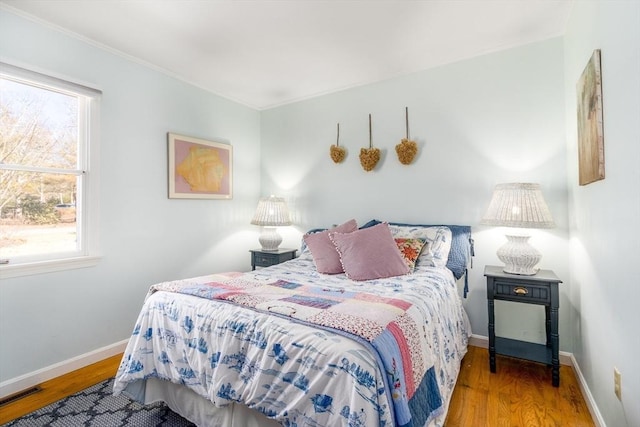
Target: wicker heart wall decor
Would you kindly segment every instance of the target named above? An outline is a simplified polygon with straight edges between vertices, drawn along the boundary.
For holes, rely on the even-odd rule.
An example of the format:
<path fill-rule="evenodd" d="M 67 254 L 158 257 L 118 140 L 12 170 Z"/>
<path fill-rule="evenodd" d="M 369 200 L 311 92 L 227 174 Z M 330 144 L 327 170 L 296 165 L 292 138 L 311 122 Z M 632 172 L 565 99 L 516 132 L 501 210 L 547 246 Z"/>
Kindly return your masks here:
<path fill-rule="evenodd" d="M 406 134 L 406 138 L 402 138 L 400 144 L 395 145 L 395 149 L 399 160 L 402 164 L 407 165 L 411 164 L 417 154 L 418 150 L 417 145 L 415 141 L 409 139 L 409 128 L 408 111 L 408 107 L 405 107 Z"/>
<path fill-rule="evenodd" d="M 330 156 L 332 160 L 336 163 L 341 163 L 345 159 L 346 155 L 346 150 L 344 147 L 340 147 L 339 144 L 340 126 L 338 122 L 337 127 L 337 139 L 335 145 L 331 145 L 330 150 Z"/>
<path fill-rule="evenodd" d="M 359 158 L 360 158 L 360 162 L 364 170 L 368 172 L 374 169 L 380 159 L 380 149 L 372 147 L 372 125 L 371 114 L 369 114 L 369 148 L 361 148 Z"/>

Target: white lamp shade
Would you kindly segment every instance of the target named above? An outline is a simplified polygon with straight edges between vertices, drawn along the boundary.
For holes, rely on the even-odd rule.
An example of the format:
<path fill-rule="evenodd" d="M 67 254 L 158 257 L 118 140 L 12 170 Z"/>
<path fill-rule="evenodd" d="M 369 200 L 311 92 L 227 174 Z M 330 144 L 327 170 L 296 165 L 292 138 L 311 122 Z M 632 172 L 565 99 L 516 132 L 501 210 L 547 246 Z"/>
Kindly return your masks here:
<path fill-rule="evenodd" d="M 286 226 L 291 225 L 290 217 L 287 205 L 284 199 L 272 195 L 269 197 L 260 198 L 254 217 L 251 221 L 251 224 L 263 226 L 268 226 L 272 227 L 277 226 Z"/>
<path fill-rule="evenodd" d="M 488 225 L 525 228 L 553 228 L 555 225 L 548 207 L 541 192 L 539 184 L 529 183 L 509 183 L 496 185 L 490 204 L 480 224 Z"/>

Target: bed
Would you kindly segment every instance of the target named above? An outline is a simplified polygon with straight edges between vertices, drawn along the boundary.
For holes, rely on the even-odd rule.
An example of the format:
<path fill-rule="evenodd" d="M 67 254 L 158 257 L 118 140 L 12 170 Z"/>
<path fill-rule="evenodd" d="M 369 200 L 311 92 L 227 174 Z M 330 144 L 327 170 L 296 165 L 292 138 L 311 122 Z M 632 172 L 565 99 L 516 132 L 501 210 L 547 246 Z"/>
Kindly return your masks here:
<path fill-rule="evenodd" d="M 222 273 L 155 284 L 149 290 L 115 378 L 114 395 L 122 393 L 143 404 L 161 401 L 197 426 L 442 426 L 471 331 L 458 289 L 472 254 L 471 227 L 395 224 L 373 220 L 356 229 L 353 220 L 329 230 L 315 230 L 305 235 L 299 257 L 278 265 L 246 273 Z"/>

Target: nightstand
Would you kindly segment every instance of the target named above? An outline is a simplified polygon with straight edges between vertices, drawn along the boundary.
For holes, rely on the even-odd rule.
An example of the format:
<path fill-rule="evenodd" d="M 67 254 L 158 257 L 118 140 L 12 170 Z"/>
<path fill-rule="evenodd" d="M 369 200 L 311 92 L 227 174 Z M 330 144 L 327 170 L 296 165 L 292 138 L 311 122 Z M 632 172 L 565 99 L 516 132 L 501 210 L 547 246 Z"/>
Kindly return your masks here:
<path fill-rule="evenodd" d="M 484 273 L 487 279 L 488 319 L 490 371 L 496 373 L 496 354 L 504 355 L 552 365 L 552 385 L 558 387 L 560 382 L 559 371 L 559 345 L 558 322 L 559 297 L 558 284 L 563 282 L 551 270 L 539 270 L 536 275 L 529 276 L 509 274 L 502 271 L 502 267 L 494 266 L 486 266 Z M 546 329 L 546 345 L 499 337 L 495 336 L 494 300 L 501 300 L 529 304 L 543 305 L 545 309 Z"/>
<path fill-rule="evenodd" d="M 251 265 L 253 271 L 257 267 L 266 267 L 278 264 L 295 258 L 297 249 L 290 249 L 282 248 L 275 251 L 265 251 L 258 249 L 250 250 L 251 254 Z"/>

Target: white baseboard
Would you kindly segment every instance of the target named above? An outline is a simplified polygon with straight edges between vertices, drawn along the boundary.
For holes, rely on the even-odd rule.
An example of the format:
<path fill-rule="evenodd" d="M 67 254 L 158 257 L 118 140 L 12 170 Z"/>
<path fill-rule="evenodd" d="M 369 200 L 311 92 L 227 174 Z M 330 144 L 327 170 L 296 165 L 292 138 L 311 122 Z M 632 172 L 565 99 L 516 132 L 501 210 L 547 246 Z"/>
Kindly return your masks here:
<path fill-rule="evenodd" d="M 606 427 L 606 425 L 591 393 L 588 387 L 573 353 L 560 351 L 559 354 L 560 364 L 570 366 L 572 367 L 576 375 L 581 391 L 593 420 L 596 427 Z M 469 345 L 470 345 L 482 348 L 488 348 L 488 337 L 472 334 L 469 341 Z"/>
<path fill-rule="evenodd" d="M 585 379 L 573 354 L 571 354 L 572 364 L 575 373 L 582 393 L 593 420 L 596 427 L 607 427 L 598 408 L 592 394 L 586 384 Z"/>
<path fill-rule="evenodd" d="M 49 366 L 38 370 L 0 383 L 0 399 L 8 396 L 33 387 L 44 382 L 105 359 L 125 351 L 128 339 L 109 345 L 70 359 Z"/>

